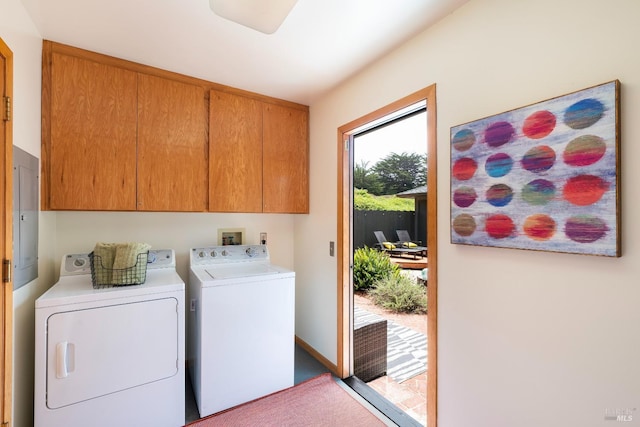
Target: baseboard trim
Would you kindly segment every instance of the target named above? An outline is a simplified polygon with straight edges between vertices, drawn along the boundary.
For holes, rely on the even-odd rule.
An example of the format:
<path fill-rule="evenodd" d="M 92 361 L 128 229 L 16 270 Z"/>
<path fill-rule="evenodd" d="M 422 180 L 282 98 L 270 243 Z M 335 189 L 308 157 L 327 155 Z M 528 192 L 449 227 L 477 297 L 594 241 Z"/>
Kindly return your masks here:
<path fill-rule="evenodd" d="M 339 377 L 337 366 L 327 359 L 310 345 L 302 339 L 295 335 L 295 342 L 317 360 L 330 371 L 335 375 Z"/>

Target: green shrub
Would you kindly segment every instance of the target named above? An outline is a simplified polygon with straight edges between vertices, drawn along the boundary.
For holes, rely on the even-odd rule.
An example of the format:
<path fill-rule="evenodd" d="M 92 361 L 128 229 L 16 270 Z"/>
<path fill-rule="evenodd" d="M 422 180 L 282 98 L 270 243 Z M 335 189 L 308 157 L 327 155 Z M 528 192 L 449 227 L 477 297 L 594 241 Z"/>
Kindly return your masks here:
<path fill-rule="evenodd" d="M 354 290 L 366 290 L 372 287 L 375 282 L 388 276 L 400 276 L 400 269 L 396 264 L 392 263 L 388 255 L 373 248 L 365 247 L 356 250 L 354 254 L 353 273 Z"/>
<path fill-rule="evenodd" d="M 392 311 L 398 312 L 423 313 L 427 313 L 427 301 L 426 288 L 416 283 L 415 280 L 403 275 L 389 276 L 382 278 L 375 283 L 373 287 L 369 290 L 369 294 L 372 298 L 375 304 Z"/>

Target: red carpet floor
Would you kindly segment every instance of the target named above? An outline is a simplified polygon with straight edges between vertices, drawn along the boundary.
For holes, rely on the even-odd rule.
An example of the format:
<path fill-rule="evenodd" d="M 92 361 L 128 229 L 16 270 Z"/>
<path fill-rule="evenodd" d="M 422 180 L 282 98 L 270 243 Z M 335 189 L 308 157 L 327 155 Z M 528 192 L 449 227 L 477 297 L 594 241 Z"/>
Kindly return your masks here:
<path fill-rule="evenodd" d="M 346 426 L 355 427 L 366 427 L 385 426 L 385 424 L 369 411 L 336 383 L 328 372 L 287 389 L 238 406 L 189 424 L 188 427 L 251 427 L 255 426 L 266 427 L 298 427 L 303 426 L 324 427 Z"/>

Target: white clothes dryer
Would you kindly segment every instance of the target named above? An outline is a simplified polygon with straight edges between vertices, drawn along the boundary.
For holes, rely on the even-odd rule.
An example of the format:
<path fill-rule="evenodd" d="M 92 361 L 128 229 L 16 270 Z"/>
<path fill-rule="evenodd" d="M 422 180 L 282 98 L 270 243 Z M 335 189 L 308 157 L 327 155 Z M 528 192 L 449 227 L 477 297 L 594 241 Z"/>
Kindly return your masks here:
<path fill-rule="evenodd" d="M 146 280 L 142 285 L 120 286 L 96 289 L 92 286 L 90 264 L 88 254 L 71 254 L 63 257 L 59 281 L 35 301 L 35 370 L 34 419 L 36 427 L 63 426 L 67 427 L 160 426 L 172 427 L 183 426 L 185 422 L 185 306 L 185 284 L 175 270 L 175 255 L 173 250 L 153 250 L 149 252 Z"/>
<path fill-rule="evenodd" d="M 266 245 L 237 245 L 233 246 L 215 246 L 192 249 L 190 255 L 189 297 L 190 301 L 189 332 L 189 371 L 196 401 L 201 418 L 294 385 L 295 320 L 295 273 L 288 269 L 270 264 L 269 252 Z"/>

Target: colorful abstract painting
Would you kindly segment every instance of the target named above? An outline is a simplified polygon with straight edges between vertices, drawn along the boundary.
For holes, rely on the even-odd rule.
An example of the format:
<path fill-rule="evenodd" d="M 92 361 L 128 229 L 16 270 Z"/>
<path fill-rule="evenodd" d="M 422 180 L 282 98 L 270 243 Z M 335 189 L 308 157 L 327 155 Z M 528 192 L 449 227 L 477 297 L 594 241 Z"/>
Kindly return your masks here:
<path fill-rule="evenodd" d="M 619 184 L 619 81 L 615 81 L 451 128 L 451 242 L 461 244 L 620 257 Z"/>

